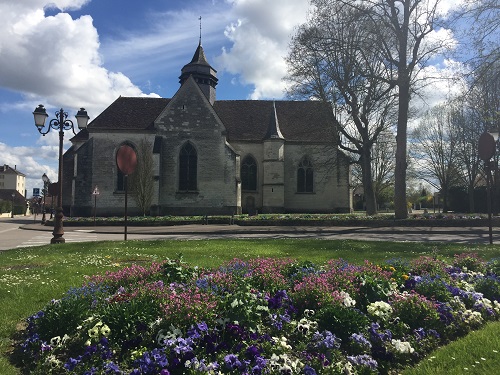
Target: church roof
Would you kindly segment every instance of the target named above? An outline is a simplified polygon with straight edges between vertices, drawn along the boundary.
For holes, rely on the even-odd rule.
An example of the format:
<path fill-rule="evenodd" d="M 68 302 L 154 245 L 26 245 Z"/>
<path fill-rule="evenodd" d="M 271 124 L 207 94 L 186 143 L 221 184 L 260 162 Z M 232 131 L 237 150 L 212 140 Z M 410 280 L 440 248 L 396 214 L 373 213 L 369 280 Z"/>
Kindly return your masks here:
<path fill-rule="evenodd" d="M 214 109 L 226 128 L 228 141 L 262 141 L 279 134 L 287 141 L 322 143 L 330 143 L 336 140 L 332 111 L 329 105 L 319 101 L 278 101 L 256 100 L 222 100 L 215 102 Z M 95 130 L 115 131 L 153 130 L 155 120 L 171 99 L 144 97 L 120 97 L 89 124 L 88 129 L 91 132 Z"/>
<path fill-rule="evenodd" d="M 330 143 L 336 140 L 332 111 L 329 105 L 319 101 L 279 101 L 243 100 L 227 101 L 215 101 L 214 108 L 227 130 L 229 141 L 261 141 L 269 137 L 273 130 L 269 127 L 279 121 L 279 129 L 283 137 L 287 141 L 322 143 Z"/>
<path fill-rule="evenodd" d="M 154 128 L 154 121 L 161 112 L 167 105 L 171 99 L 146 97 L 120 97 L 107 108 L 88 125 L 88 130 L 104 130 L 108 131 L 113 130 L 123 131 L 132 130 L 148 130 Z"/>
<path fill-rule="evenodd" d="M 202 46 L 200 42 L 195 52 L 191 61 L 188 65 L 191 64 L 195 64 L 206 65 L 210 66 L 210 64 L 208 62 Z"/>

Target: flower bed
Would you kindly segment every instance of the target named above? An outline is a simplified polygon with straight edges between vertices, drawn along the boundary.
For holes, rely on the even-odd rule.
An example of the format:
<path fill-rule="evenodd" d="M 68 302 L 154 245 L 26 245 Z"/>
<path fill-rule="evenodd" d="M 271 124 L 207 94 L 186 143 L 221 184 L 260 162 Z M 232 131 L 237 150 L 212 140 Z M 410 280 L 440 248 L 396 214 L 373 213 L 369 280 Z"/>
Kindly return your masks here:
<path fill-rule="evenodd" d="M 448 226 L 459 227 L 483 227 L 488 226 L 488 220 L 485 215 L 459 214 L 414 214 L 405 219 L 396 220 L 392 214 L 381 214 L 373 216 L 367 216 L 363 214 L 261 214 L 253 216 L 241 215 L 170 216 L 133 216 L 128 218 L 128 226 L 167 226 L 197 224 L 234 224 L 242 226 L 364 226 L 375 227 L 408 226 L 433 226 L 444 227 Z M 64 220 L 64 226 L 94 226 L 94 219 L 90 217 L 69 217 Z M 101 226 L 113 226 L 124 225 L 124 217 L 97 217 L 95 224 Z M 500 218 L 494 217 L 491 222 L 495 226 L 500 226 Z M 53 225 L 53 221 L 47 221 L 45 225 Z"/>
<path fill-rule="evenodd" d="M 332 260 L 322 265 L 285 259 L 234 260 L 214 270 L 194 268 L 178 260 L 167 260 L 144 267 L 136 265 L 114 272 L 88 277 L 84 285 L 69 291 L 59 300 L 53 300 L 43 310 L 28 318 L 24 339 L 17 345 L 24 371 L 33 374 L 198 374 L 353 374 L 390 373 L 415 363 L 432 350 L 479 328 L 486 322 L 500 319 L 500 261 L 487 263 L 473 253 L 456 255 L 451 265 L 435 258 L 421 257 L 409 263 L 395 260 L 383 266 L 373 264 L 353 265 L 341 260 Z"/>

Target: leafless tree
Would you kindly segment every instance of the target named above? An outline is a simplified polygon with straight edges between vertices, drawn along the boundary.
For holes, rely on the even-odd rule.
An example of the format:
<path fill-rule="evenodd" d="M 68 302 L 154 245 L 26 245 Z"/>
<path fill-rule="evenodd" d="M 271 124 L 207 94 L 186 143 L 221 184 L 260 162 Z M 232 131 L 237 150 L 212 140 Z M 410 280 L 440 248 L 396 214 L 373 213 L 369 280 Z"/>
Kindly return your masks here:
<path fill-rule="evenodd" d="M 154 192 L 153 177 L 153 165 L 152 144 L 146 139 L 142 139 L 137 146 L 137 166 L 135 171 L 131 176 L 131 191 L 137 204 L 144 215 L 150 210 Z"/>
<path fill-rule="evenodd" d="M 378 78 L 398 88 L 398 110 L 396 143 L 397 141 L 395 172 L 395 217 L 399 219 L 407 217 L 406 186 L 407 156 L 407 133 L 410 103 L 411 96 L 415 89 L 419 71 L 427 64 L 428 60 L 447 47 L 449 41 L 429 38 L 439 21 L 437 9 L 440 0 L 366 0 L 362 1 L 346 0 L 336 0 L 348 7 L 363 10 L 371 20 L 374 26 L 371 30 L 370 42 L 378 49 L 381 60 L 385 65 L 387 72 Z"/>
<path fill-rule="evenodd" d="M 419 177 L 440 190 L 443 201 L 443 212 L 446 212 L 448 208 L 448 195 L 450 187 L 458 185 L 462 181 L 461 169 L 456 160 L 457 155 L 458 135 L 454 130 L 451 113 L 446 105 L 440 105 L 427 111 L 418 125 L 411 134 L 411 145 L 410 149 Z"/>
<path fill-rule="evenodd" d="M 299 27 L 291 42 L 289 54 L 287 58 L 288 72 L 287 80 L 291 84 L 288 92 L 291 97 L 298 97 L 325 101 L 332 104 L 335 124 L 339 132 L 340 148 L 353 155 L 353 159 L 360 166 L 366 206 L 366 214 L 371 215 L 377 213 L 376 194 L 373 183 L 372 168 L 372 147 L 381 133 L 389 128 L 394 120 L 395 97 L 394 84 L 381 78 L 387 74 L 386 66 L 377 49 L 373 49 L 371 31 L 375 26 L 370 18 L 366 17 L 364 9 L 348 8 L 337 2 L 331 1 L 313 0 L 314 9 L 307 23 Z"/>

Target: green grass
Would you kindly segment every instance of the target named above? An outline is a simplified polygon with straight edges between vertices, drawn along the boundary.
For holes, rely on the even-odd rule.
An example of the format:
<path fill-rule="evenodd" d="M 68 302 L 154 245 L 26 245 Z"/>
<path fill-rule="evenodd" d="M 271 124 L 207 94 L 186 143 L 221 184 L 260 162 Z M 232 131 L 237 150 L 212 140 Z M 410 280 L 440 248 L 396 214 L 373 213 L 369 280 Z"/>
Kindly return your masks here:
<path fill-rule="evenodd" d="M 478 375 L 487 374 L 497 374 L 500 368 L 500 322 L 493 322 L 486 325 L 483 329 L 471 333 L 465 337 L 450 344 L 445 347 L 441 348 L 428 356 L 416 366 L 403 372 L 403 375 L 434 375 L 451 374 L 455 375 L 466 374 L 474 374 Z"/>
<path fill-rule="evenodd" d="M 25 318 L 41 309 L 52 299 L 60 298 L 69 288 L 81 286 L 85 275 L 103 273 L 108 270 L 116 270 L 133 263 L 148 263 L 166 258 L 177 258 L 181 253 L 185 262 L 204 267 L 215 267 L 226 261 L 236 258 L 245 259 L 255 257 L 287 257 L 320 263 L 333 258 L 342 258 L 354 263 L 362 263 L 365 259 L 378 264 L 392 258 L 410 259 L 423 255 L 437 255 L 448 258 L 459 252 L 472 251 L 479 253 L 485 259 L 500 257 L 500 247 L 483 245 L 466 247 L 462 245 L 452 244 L 404 243 L 299 239 L 260 239 L 252 240 L 148 241 L 103 242 L 51 245 L 0 252 L 0 375 L 19 374 L 18 370 L 10 365 L 6 354 L 10 349 L 11 338 L 22 323 Z M 491 347 L 485 348 L 479 340 L 476 345 L 481 351 L 476 358 L 489 358 Z M 438 363 L 443 366 L 452 361 L 444 356 Z M 486 332 L 493 327 L 500 331 L 500 326 L 492 324 L 480 332 Z M 500 369 L 500 358 L 494 363 Z M 438 361 L 433 359 L 432 365 Z M 423 374 L 428 372 L 417 372 Z"/>

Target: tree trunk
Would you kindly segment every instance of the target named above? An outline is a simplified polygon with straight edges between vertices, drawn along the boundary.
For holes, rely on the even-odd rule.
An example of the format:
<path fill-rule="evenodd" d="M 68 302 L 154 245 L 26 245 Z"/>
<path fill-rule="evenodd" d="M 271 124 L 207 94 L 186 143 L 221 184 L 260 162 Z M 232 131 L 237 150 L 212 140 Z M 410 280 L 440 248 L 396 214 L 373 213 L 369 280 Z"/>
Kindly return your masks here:
<path fill-rule="evenodd" d="M 370 148 L 364 148 L 363 153 L 360 159 L 362 174 L 363 187 L 366 206 L 366 214 L 370 216 L 377 214 L 377 208 L 375 192 L 373 185 L 372 173 L 371 168 L 371 153 Z"/>
<path fill-rule="evenodd" d="M 409 93 L 410 89 L 409 80 L 406 74 L 406 70 L 403 70 L 403 75 L 400 75 L 398 112 L 398 118 L 396 142 L 396 154 L 395 177 L 395 196 L 394 200 L 395 208 L 395 219 L 405 219 L 408 215 L 406 195 L 406 180 L 407 158 L 407 129 L 409 102 Z"/>
<path fill-rule="evenodd" d="M 469 213 L 474 213 L 475 211 L 474 191 L 474 184 L 472 183 L 473 184 L 469 184 L 468 191 L 469 210 Z"/>

